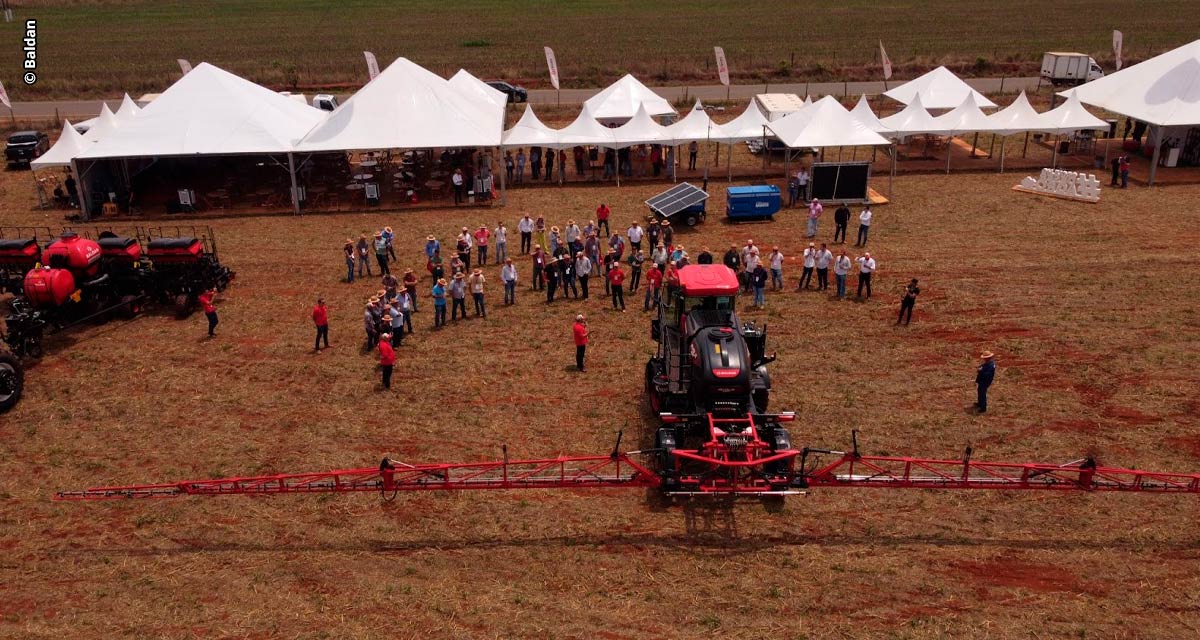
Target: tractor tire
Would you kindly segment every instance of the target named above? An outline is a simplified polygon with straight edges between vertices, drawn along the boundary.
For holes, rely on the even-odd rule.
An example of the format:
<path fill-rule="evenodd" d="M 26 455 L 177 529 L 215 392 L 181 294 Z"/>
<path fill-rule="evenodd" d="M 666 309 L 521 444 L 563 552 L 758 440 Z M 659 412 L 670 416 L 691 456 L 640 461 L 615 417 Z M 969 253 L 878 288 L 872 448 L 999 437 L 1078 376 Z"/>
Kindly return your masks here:
<path fill-rule="evenodd" d="M 142 310 L 141 301 L 137 296 L 127 295 L 122 297 L 121 301 L 120 312 L 121 316 L 125 319 L 132 319 L 139 315 Z"/>
<path fill-rule="evenodd" d="M 691 227 L 695 227 L 699 221 L 699 217 L 695 214 L 688 214 L 685 220 L 686 226 Z"/>
<path fill-rule="evenodd" d="M 656 370 L 654 366 L 653 360 L 647 362 L 645 373 L 645 387 L 649 406 L 652 413 L 656 416 L 660 413 L 661 405 L 661 400 L 653 382 L 656 374 Z"/>
<path fill-rule="evenodd" d="M 752 396 L 752 401 L 757 412 L 762 413 L 767 413 L 769 402 L 769 389 L 758 389 L 753 391 Z"/>
<path fill-rule="evenodd" d="M 186 294 L 180 294 L 172 297 L 172 304 L 177 318 L 182 319 L 188 317 L 194 309 L 195 302 L 191 296 Z"/>
<path fill-rule="evenodd" d="M 20 399 L 23 389 L 23 369 L 17 357 L 10 353 L 0 353 L 0 413 L 4 413 L 14 406 Z"/>

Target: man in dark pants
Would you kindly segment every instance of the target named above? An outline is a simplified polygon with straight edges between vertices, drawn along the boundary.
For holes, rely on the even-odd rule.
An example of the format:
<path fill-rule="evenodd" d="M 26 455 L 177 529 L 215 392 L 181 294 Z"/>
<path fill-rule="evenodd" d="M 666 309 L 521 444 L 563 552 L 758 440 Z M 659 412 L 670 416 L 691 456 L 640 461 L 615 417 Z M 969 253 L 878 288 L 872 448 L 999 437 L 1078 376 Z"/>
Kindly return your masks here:
<path fill-rule="evenodd" d="M 1119 154 L 1113 158 L 1110 163 L 1111 169 L 1111 179 L 1110 186 L 1117 187 L 1118 185 L 1121 156 Z"/>
<path fill-rule="evenodd" d="M 900 325 L 902 320 L 906 327 L 911 320 L 912 315 L 916 299 L 920 292 L 918 285 L 918 280 L 914 278 L 905 288 L 898 317 L 895 325 Z"/>
<path fill-rule="evenodd" d="M 833 240 L 834 243 L 845 242 L 849 218 L 851 213 L 849 208 L 844 203 L 835 210 L 834 220 L 835 222 L 835 234 Z"/>
<path fill-rule="evenodd" d="M 979 355 L 983 362 L 978 369 L 976 378 L 977 390 L 977 399 L 976 408 L 979 413 L 985 413 L 987 409 L 987 392 L 994 379 L 995 373 L 995 367 L 994 354 L 988 350 Z"/>
<path fill-rule="evenodd" d="M 380 336 L 380 341 L 378 347 L 380 355 L 380 366 L 382 373 L 382 385 L 384 389 L 390 390 L 391 380 L 394 366 L 395 354 L 391 341 L 391 335 L 386 333 Z"/>
<path fill-rule="evenodd" d="M 321 347 L 322 339 L 324 342 L 324 347 L 329 348 L 328 335 L 328 316 L 326 304 L 323 297 L 318 299 L 313 309 L 312 316 L 316 329 L 316 337 L 314 345 L 314 351 L 319 352 Z"/>
<path fill-rule="evenodd" d="M 582 313 L 576 316 L 573 332 L 574 342 L 576 349 L 576 365 L 578 371 L 585 371 L 584 365 L 586 349 L 588 343 L 589 333 L 585 317 Z"/>
<path fill-rule="evenodd" d="M 205 291 L 198 297 L 208 321 L 208 337 L 215 337 L 215 328 L 219 321 L 213 301 L 216 294 L 216 288 Z"/>
<path fill-rule="evenodd" d="M 614 260 L 611 268 L 608 273 L 608 281 L 611 285 L 612 302 L 614 310 L 618 309 L 618 305 L 621 312 L 625 312 L 626 309 L 623 294 L 623 285 L 625 274 L 619 261 Z"/>

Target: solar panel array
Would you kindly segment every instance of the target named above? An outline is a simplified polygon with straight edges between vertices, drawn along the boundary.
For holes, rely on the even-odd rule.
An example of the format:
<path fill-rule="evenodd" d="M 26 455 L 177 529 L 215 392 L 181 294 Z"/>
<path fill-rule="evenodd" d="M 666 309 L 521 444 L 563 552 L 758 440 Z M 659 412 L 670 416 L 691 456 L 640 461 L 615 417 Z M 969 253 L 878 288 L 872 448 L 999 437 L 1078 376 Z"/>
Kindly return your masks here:
<path fill-rule="evenodd" d="M 689 183 L 685 182 L 675 186 L 668 190 L 653 197 L 645 202 L 655 213 L 667 217 L 696 205 L 703 203 L 710 196 L 704 191 Z"/>

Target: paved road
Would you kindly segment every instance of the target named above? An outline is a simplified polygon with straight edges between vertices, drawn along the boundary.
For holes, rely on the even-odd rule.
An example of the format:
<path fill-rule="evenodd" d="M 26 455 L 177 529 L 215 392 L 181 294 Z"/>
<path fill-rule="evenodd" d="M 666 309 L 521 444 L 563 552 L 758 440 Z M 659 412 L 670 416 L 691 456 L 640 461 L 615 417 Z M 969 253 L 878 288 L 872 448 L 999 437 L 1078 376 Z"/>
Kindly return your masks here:
<path fill-rule="evenodd" d="M 885 91 L 885 83 L 881 81 L 866 82 L 842 82 L 739 85 L 728 87 L 714 85 L 651 87 L 658 94 L 671 101 L 699 98 L 703 101 L 725 100 L 726 95 L 735 100 L 745 100 L 759 93 L 790 93 L 814 95 L 855 96 L 862 94 L 875 95 Z M 14 102 L 13 109 L 16 117 L 46 118 L 55 116 L 77 120 L 94 117 L 100 112 L 102 101 L 98 100 L 70 101 Z M 1039 86 L 1039 78 L 1035 77 L 1017 78 L 986 78 L 966 79 L 967 83 L 983 93 L 1017 92 L 1021 90 L 1032 90 Z M 528 93 L 530 102 L 536 104 L 578 104 L 598 93 L 601 89 L 569 89 L 558 92 L 551 90 L 533 90 Z M 119 99 L 106 101 L 111 109 L 116 110 L 120 103 Z M 898 86 L 901 81 L 887 82 L 888 89 Z M 349 95 L 340 95 L 339 99 L 344 101 Z"/>

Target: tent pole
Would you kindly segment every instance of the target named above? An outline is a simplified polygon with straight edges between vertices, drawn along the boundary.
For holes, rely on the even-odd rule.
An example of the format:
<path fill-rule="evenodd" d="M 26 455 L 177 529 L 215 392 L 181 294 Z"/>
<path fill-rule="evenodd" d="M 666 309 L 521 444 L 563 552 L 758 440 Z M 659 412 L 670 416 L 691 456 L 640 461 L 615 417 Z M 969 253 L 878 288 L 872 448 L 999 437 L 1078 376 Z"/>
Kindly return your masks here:
<path fill-rule="evenodd" d="M 992 158 L 994 154 L 996 137 L 997 137 L 995 133 L 993 133 L 991 143 L 989 146 L 988 160 Z"/>
<path fill-rule="evenodd" d="M 766 125 L 763 125 L 762 148 L 763 159 L 762 168 L 762 177 L 765 178 L 767 173 L 769 150 L 767 144 L 767 129 Z"/>
<path fill-rule="evenodd" d="M 88 191 L 86 187 L 84 179 L 79 170 L 78 160 L 71 159 L 71 169 L 76 181 L 77 190 L 82 219 L 86 221 L 90 221 L 90 210 L 88 207 Z"/>
<path fill-rule="evenodd" d="M 1030 132 L 1026 131 L 1024 144 L 1022 154 L 1022 158 L 1027 158 L 1027 150 L 1030 136 Z"/>
<path fill-rule="evenodd" d="M 47 208 L 44 200 L 42 187 L 38 180 L 36 171 L 31 168 L 30 174 L 33 179 L 38 200 L 38 209 L 39 211 Z"/>
<path fill-rule="evenodd" d="M 893 142 L 891 149 L 891 169 L 889 178 L 888 195 L 889 200 L 893 198 L 893 192 L 894 180 L 896 173 L 898 153 L 898 146 L 896 142 Z"/>
<path fill-rule="evenodd" d="M 975 131 L 973 138 L 971 156 L 969 157 L 973 158 L 977 157 L 976 152 L 977 154 L 977 146 L 979 134 Z"/>
<path fill-rule="evenodd" d="M 1055 169 L 1057 164 L 1058 146 L 1058 136 L 1056 135 L 1053 143 L 1052 152 L 1052 156 L 1051 169 Z"/>
<path fill-rule="evenodd" d="M 732 149 L 734 142 L 729 143 L 730 148 L 727 154 L 727 183 L 731 183 L 732 179 Z"/>
<path fill-rule="evenodd" d="M 291 198 L 295 215 L 300 215 L 300 208 L 299 191 L 298 191 L 293 153 L 289 152 L 287 155 L 288 161 L 288 168 L 291 185 Z"/>
<path fill-rule="evenodd" d="M 507 205 L 506 182 L 506 176 L 507 170 L 506 167 L 500 170 L 501 195 L 500 199 L 502 207 Z M 499 155 L 502 164 L 506 164 L 504 155 L 506 150 L 504 146 L 499 146 Z M 562 178 L 560 174 L 560 186 Z"/>
<path fill-rule="evenodd" d="M 1157 165 L 1158 165 L 1163 138 L 1163 133 L 1161 127 L 1159 127 L 1159 134 L 1153 151 L 1149 173 L 1147 186 L 1153 186 L 1155 181 Z"/>
<path fill-rule="evenodd" d="M 616 177 L 616 185 L 620 188 L 620 169 L 619 162 L 618 149 L 614 147 L 613 149 L 614 155 L 614 162 L 616 165 L 616 169 L 615 173 Z"/>
<path fill-rule="evenodd" d="M 947 150 L 946 169 L 946 174 L 950 174 L 950 166 L 952 147 L 952 142 L 955 137 L 952 133 L 947 139 L 947 143 L 946 146 Z"/>
<path fill-rule="evenodd" d="M 1002 173 L 1004 172 L 1005 157 L 1005 153 L 1004 149 L 1007 136 L 1002 136 L 1001 139 L 1000 155 L 1001 155 L 1000 159 L 999 172 Z"/>
<path fill-rule="evenodd" d="M 857 147 L 852 147 L 852 161 L 851 159 L 852 163 L 856 158 Z"/>

